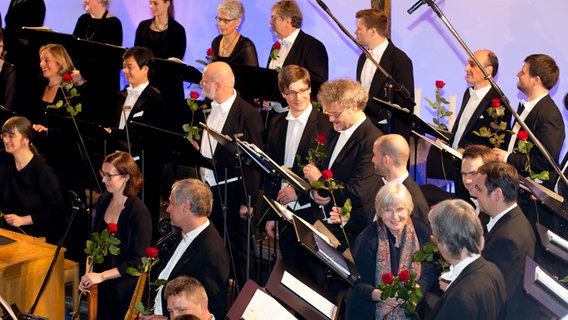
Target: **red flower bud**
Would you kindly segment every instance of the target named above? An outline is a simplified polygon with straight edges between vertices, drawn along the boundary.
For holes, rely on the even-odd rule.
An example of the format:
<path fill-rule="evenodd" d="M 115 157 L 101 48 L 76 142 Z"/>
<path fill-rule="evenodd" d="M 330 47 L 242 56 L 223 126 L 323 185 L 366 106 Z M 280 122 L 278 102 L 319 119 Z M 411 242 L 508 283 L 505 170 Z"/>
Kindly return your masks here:
<path fill-rule="evenodd" d="M 208 48 L 206 52 L 207 56 L 213 56 L 214 54 L 214 50 L 212 48 Z"/>
<path fill-rule="evenodd" d="M 499 98 L 494 98 L 491 100 L 491 104 L 494 108 L 498 108 L 501 104 L 501 102 Z"/>
<path fill-rule="evenodd" d="M 198 99 L 200 95 L 199 94 L 199 93 L 195 91 L 191 91 L 190 94 L 190 99 L 194 99 L 192 100 Z"/>
<path fill-rule="evenodd" d="M 273 45 L 272 48 L 278 50 L 280 50 L 281 46 L 280 42 L 276 41 Z"/>
<path fill-rule="evenodd" d="M 149 258 L 155 258 L 157 257 L 159 252 L 158 249 L 157 249 L 153 247 L 149 247 L 145 249 L 145 256 Z"/>
<path fill-rule="evenodd" d="M 66 72 L 63 76 L 63 81 L 67 83 L 69 83 L 73 81 L 72 75 L 71 75 L 67 73 Z"/>
<path fill-rule="evenodd" d="M 402 282 L 406 282 L 410 280 L 410 275 L 408 270 L 402 270 L 401 272 L 400 270 L 398 277 L 399 275 L 399 280 Z"/>
<path fill-rule="evenodd" d="M 385 273 L 387 274 L 383 274 L 381 278 L 382 278 L 382 282 L 387 285 L 390 285 L 394 280 L 394 275 L 393 277 L 392 273 Z"/>
<path fill-rule="evenodd" d="M 118 228 L 117 229 L 117 224 L 113 223 L 109 223 L 107 226 L 107 232 L 111 233 L 112 234 L 116 233 Z"/>
<path fill-rule="evenodd" d="M 436 80 L 435 83 L 436 88 L 440 89 L 444 87 L 446 83 L 444 81 L 440 80 Z"/>
<path fill-rule="evenodd" d="M 522 141 L 527 141 L 528 139 L 528 133 L 526 131 L 522 130 L 517 133 L 517 138 Z"/>
<path fill-rule="evenodd" d="M 326 134 L 322 133 L 321 133 L 317 135 L 316 140 L 317 142 L 321 144 L 325 144 L 328 138 Z"/>
<path fill-rule="evenodd" d="M 333 178 L 333 174 L 331 170 L 327 169 L 322 171 L 322 176 L 324 180 L 328 180 Z"/>

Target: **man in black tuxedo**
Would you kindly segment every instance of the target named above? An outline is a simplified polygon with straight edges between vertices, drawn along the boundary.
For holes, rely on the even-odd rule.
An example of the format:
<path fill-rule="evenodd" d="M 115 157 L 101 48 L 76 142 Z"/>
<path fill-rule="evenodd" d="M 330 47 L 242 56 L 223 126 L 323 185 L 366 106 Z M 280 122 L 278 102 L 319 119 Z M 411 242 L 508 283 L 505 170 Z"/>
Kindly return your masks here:
<path fill-rule="evenodd" d="M 484 259 L 481 254 L 484 245 L 483 230 L 480 222 L 472 207 L 463 200 L 446 200 L 436 205 L 429 215 L 429 219 L 435 240 L 442 256 L 454 268 L 441 276 L 440 287 L 445 291 L 426 319 L 504 319 L 506 298 L 507 292 L 503 276 L 495 264 Z"/>
<path fill-rule="evenodd" d="M 471 189 L 472 194 L 477 198 L 481 211 L 487 214 L 490 218 L 484 226 L 485 247 L 482 252 L 482 256 L 489 261 L 493 262 L 501 271 L 505 279 L 507 295 L 506 319 L 548 319 L 544 314 L 539 314 L 540 305 L 525 293 L 523 287 L 525 264 L 526 256 L 534 258 L 536 238 L 531 226 L 517 203 L 519 188 L 519 180 L 517 170 L 509 164 L 497 162 L 490 162 L 480 167 L 477 174 L 474 178 L 474 185 Z"/>
<path fill-rule="evenodd" d="M 373 149 L 373 156 L 372 160 L 376 173 L 381 176 L 381 187 L 390 182 L 398 182 L 403 184 L 408 190 L 412 196 L 414 207 L 412 214 L 414 218 L 421 218 L 424 222 L 428 222 L 428 213 L 430 208 L 426 199 L 422 191 L 415 181 L 410 176 L 407 167 L 410 154 L 410 149 L 407 141 L 401 135 L 395 134 L 388 134 L 380 137 L 375 141 Z"/>
<path fill-rule="evenodd" d="M 322 42 L 305 33 L 300 29 L 302 24 L 303 17 L 300 8 L 294 0 L 285 0 L 277 2 L 273 5 L 270 23 L 274 34 L 279 38 L 278 41 L 280 47 L 274 57 L 272 48 L 271 55 L 268 59 L 267 68 L 274 69 L 280 69 L 287 65 L 294 64 L 306 68 L 309 72 L 312 81 L 321 83 L 328 80 L 328 57 L 326 49 Z"/>
<path fill-rule="evenodd" d="M 471 145 L 483 145 L 493 148 L 494 146 L 488 138 L 476 135 L 474 131 L 479 132 L 482 127 L 496 131 L 491 126 L 491 122 L 495 122 L 488 112 L 487 109 L 497 106 L 502 110 L 503 114 L 498 120 L 497 126 L 502 122 L 506 124 L 505 130 L 510 130 L 511 112 L 501 104 L 500 97 L 495 89 L 491 87 L 489 80 L 485 79 L 484 75 L 470 57 L 464 70 L 466 74 L 466 82 L 471 85 L 464 93 L 460 110 L 451 131 L 452 137 L 448 143 L 453 149 L 462 150 Z M 458 161 L 445 153 L 441 153 L 444 158 L 443 163 L 440 158 L 441 156 L 437 149 L 432 146 L 428 156 L 427 170 L 428 177 L 437 178 L 443 178 L 442 165 L 445 166 L 446 179 L 454 180 L 458 174 L 455 169 L 454 161 Z M 491 50 L 479 50 L 473 53 L 490 76 L 495 77 L 498 71 L 499 63 L 497 56 Z M 499 148 L 506 149 L 510 138 L 510 133 L 504 132 L 505 137 Z"/>
<path fill-rule="evenodd" d="M 324 83 L 321 87 L 318 96 L 318 100 L 322 106 L 324 114 L 328 115 L 334 130 L 330 130 L 329 138 L 325 146 L 327 157 L 319 168 L 312 164 L 306 165 L 303 170 L 304 175 L 310 182 L 316 180 L 323 180 L 322 170 L 327 168 L 331 171 L 336 182 L 345 188 L 333 191 L 335 201 L 337 206 L 343 206 L 348 197 L 352 202 L 352 209 L 349 220 L 334 213 L 328 220 L 329 228 L 342 243 L 341 249 L 348 249 L 344 234 L 339 225 L 345 223 L 344 230 L 349 243 L 353 243 L 356 236 L 367 226 L 371 223 L 374 215 L 374 199 L 379 189 L 380 180 L 374 173 L 372 158 L 373 143 L 382 133 L 369 120 L 363 112 L 367 105 L 368 95 L 360 83 L 347 79 L 341 79 Z M 330 194 L 320 193 L 313 189 L 311 195 L 315 202 L 322 208 L 317 210 L 320 217 L 329 218 L 332 210 L 337 213 L 337 208 L 333 209 L 334 203 Z"/>
<path fill-rule="evenodd" d="M 202 284 L 209 296 L 209 307 L 216 319 L 224 319 L 227 293 L 227 287 L 229 275 L 229 259 L 222 240 L 214 225 L 208 219 L 212 211 L 213 203 L 213 196 L 211 190 L 207 185 L 196 179 L 183 179 L 174 183 L 170 196 L 169 205 L 167 210 L 170 215 L 172 225 L 181 228 L 183 233 L 172 251 L 160 264 L 157 271 L 158 279 L 171 280 L 183 275 L 195 278 Z M 163 291 L 163 287 L 159 287 L 154 306 L 154 314 L 163 317 L 151 316 L 146 319 L 167 319 L 169 315 L 166 302 L 166 296 Z"/>
<path fill-rule="evenodd" d="M 142 137 L 129 122 L 134 121 L 161 128 L 167 127 L 169 113 L 165 103 L 158 90 L 149 84 L 148 76 L 154 61 L 153 53 L 148 49 L 143 47 L 134 47 L 127 49 L 123 56 L 123 71 L 125 78 L 129 85 L 115 96 L 115 105 L 116 111 L 114 121 L 115 127 L 107 129 L 115 139 L 126 144 L 127 151 L 131 153 L 133 157 L 140 157 L 144 149 L 144 167 L 139 160 L 144 178 L 143 200 L 151 213 L 154 233 L 153 238 L 154 242 L 159 236 L 157 230 L 160 208 L 160 179 L 161 175 L 160 162 L 159 140 L 152 137 Z"/>
<path fill-rule="evenodd" d="M 520 117 L 550 154 L 553 160 L 557 162 L 565 138 L 563 118 L 557 106 L 550 96 L 549 91 L 556 85 L 559 74 L 559 69 L 553 58 L 543 54 L 534 54 L 527 57 L 521 70 L 517 75 L 519 79 L 517 86 L 527 97 L 528 101 L 521 101 L 522 107 L 517 111 Z M 513 149 L 517 146 L 518 138 L 512 138 L 506 150 L 494 148 L 494 154 L 497 161 L 506 162 L 514 166 L 523 176 L 528 176 L 527 167 L 527 156 Z M 550 180 L 542 182 L 544 186 L 552 189 L 558 176 L 551 165 L 537 147 L 533 147 L 530 152 L 530 169 L 537 174 L 547 169 L 550 175 Z M 516 122 L 513 128 L 514 133 L 519 133 L 520 127 Z"/>
<path fill-rule="evenodd" d="M 312 106 L 310 99 L 311 84 L 310 75 L 307 69 L 296 65 L 287 65 L 279 72 L 278 79 L 279 88 L 288 105 L 289 112 L 277 114 L 273 117 L 269 128 L 266 152 L 276 162 L 292 169 L 293 173 L 303 176 L 299 161 L 303 166 L 307 162 L 306 158 L 310 149 L 314 150 L 317 145 L 316 139 L 328 134 L 331 127 L 327 116 Z M 312 256 L 298 243 L 293 226 L 284 222 L 278 222 L 276 214 L 270 210 L 265 227 L 267 234 L 271 237 L 277 237 L 284 262 L 314 280 L 317 278 L 316 271 L 308 261 L 314 260 Z M 316 219 L 313 214 L 312 201 L 309 195 L 297 193 L 294 188 L 280 178 L 272 179 L 266 179 L 264 190 L 266 195 L 286 206 L 297 215 L 310 223 L 314 223 Z M 296 155 L 300 157 L 296 161 Z"/>
<path fill-rule="evenodd" d="M 359 43 L 367 48 L 373 57 L 392 77 L 396 81 L 405 87 L 409 93 L 409 99 L 404 98 L 400 92 L 393 91 L 390 99 L 386 89 L 387 84 L 384 76 L 370 60 L 364 54 L 360 55 L 357 65 L 356 78 L 368 92 L 369 98 L 365 112 L 373 124 L 377 126 L 384 132 L 389 132 L 385 129 L 390 126 L 390 133 L 396 133 L 401 135 L 408 141 L 410 134 L 410 126 L 395 118 L 389 119 L 386 111 L 372 97 L 392 102 L 408 110 L 412 113 L 414 109 L 414 83 L 412 62 L 408 56 L 388 40 L 388 17 L 383 11 L 376 9 L 367 9 L 356 12 L 357 26 L 355 34 Z M 386 123 L 391 119 L 391 123 Z"/>
<path fill-rule="evenodd" d="M 215 160 L 214 170 L 200 168 L 201 180 L 208 183 L 212 188 L 215 199 L 211 219 L 213 223 L 220 232 L 228 245 L 235 267 L 235 278 L 240 286 L 244 286 L 248 275 L 254 275 L 254 250 L 255 246 L 252 240 L 247 244 L 247 232 L 248 224 L 247 219 L 251 218 L 250 226 L 253 237 L 255 233 L 255 226 L 253 212 L 249 212 L 248 203 L 249 195 L 251 200 L 251 211 L 256 207 L 261 181 L 261 174 L 257 169 L 244 164 L 237 160 L 233 151 L 228 150 L 217 142 L 208 132 L 204 130 L 200 147 L 201 154 L 206 158 Z M 239 96 L 234 88 L 235 78 L 230 66 L 224 62 L 213 62 L 206 67 L 203 73 L 201 83 L 204 95 L 210 100 L 208 104 L 211 111 L 206 121 L 207 126 L 229 137 L 242 134 L 239 139 L 252 143 L 262 149 L 263 124 L 259 113 L 255 108 Z M 249 264 L 250 268 L 247 273 L 247 245 L 250 245 Z M 225 205 L 226 211 L 222 210 Z"/>

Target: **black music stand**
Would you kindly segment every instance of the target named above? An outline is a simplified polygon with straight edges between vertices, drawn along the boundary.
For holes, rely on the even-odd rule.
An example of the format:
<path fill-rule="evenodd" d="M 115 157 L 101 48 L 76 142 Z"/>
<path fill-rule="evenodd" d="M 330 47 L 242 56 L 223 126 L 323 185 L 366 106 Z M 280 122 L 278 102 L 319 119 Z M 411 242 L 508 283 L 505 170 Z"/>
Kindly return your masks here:
<path fill-rule="evenodd" d="M 202 73 L 194 67 L 186 64 L 182 61 L 178 59 L 168 59 L 154 58 L 154 64 L 153 69 L 154 75 L 161 77 L 166 77 L 176 79 L 195 84 L 199 84 L 202 77 Z"/>
<path fill-rule="evenodd" d="M 295 216 L 293 221 L 298 241 L 304 247 L 319 259 L 327 266 L 336 273 L 349 284 L 354 287 L 360 279 L 359 273 L 353 261 L 347 258 L 310 228 L 300 219 Z"/>
<path fill-rule="evenodd" d="M 568 290 L 559 282 L 555 279 L 545 270 L 537 264 L 534 260 L 526 256 L 525 265 L 524 288 L 528 294 L 544 306 L 559 318 L 561 318 L 568 315 Z"/>
<path fill-rule="evenodd" d="M 266 288 L 272 295 L 306 319 L 315 320 L 327 320 L 331 319 L 334 320 L 339 319 L 341 302 L 343 298 L 342 293 L 335 297 L 331 297 L 328 292 L 324 292 L 318 285 L 312 282 L 301 275 L 297 274 L 292 270 L 288 270 L 285 265 L 281 260 L 277 260 L 267 282 Z M 332 302 L 335 306 L 331 316 L 326 315 L 313 306 L 311 301 L 306 301 L 296 292 L 281 283 L 286 272 L 286 277 L 292 276 L 297 279 L 313 291 L 322 298 Z"/>
<path fill-rule="evenodd" d="M 544 248 L 564 261 L 564 263 L 568 263 L 568 241 L 565 239 L 554 233 L 542 225 L 537 222 L 536 228 L 541 242 Z"/>
<path fill-rule="evenodd" d="M 158 141 L 160 146 L 160 150 L 166 151 L 166 150 L 171 152 L 162 152 L 160 159 L 162 163 L 174 161 L 179 164 L 193 167 L 193 166 L 209 168 L 209 169 L 213 168 L 214 161 L 206 158 L 187 140 L 183 134 L 170 131 L 143 123 L 134 121 L 130 121 L 130 125 L 134 128 L 137 135 L 140 135 L 143 141 L 147 141 L 151 140 Z"/>
<path fill-rule="evenodd" d="M 552 212 L 556 214 L 566 220 L 568 220 L 568 207 L 564 206 L 565 199 L 561 196 L 549 189 L 531 179 L 520 176 L 521 181 L 540 202 Z"/>
<path fill-rule="evenodd" d="M 279 90 L 278 85 L 278 72 L 272 69 L 262 68 L 240 64 L 230 63 L 230 66 L 235 76 L 235 88 L 239 93 L 239 95 L 248 101 L 252 101 L 256 98 L 263 100 L 276 101 L 286 104 L 285 100 Z"/>

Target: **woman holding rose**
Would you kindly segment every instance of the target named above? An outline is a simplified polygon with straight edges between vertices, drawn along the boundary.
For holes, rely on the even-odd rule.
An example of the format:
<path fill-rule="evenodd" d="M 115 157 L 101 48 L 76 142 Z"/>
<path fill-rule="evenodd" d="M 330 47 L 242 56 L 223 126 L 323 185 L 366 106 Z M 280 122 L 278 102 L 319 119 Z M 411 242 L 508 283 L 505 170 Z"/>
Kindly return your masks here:
<path fill-rule="evenodd" d="M 249 39 L 241 35 L 238 30 L 245 12 L 244 8 L 241 2 L 237 0 L 224 0 L 218 7 L 218 14 L 216 18 L 218 28 L 219 28 L 220 35 L 213 39 L 211 46 L 213 50 L 214 61 L 223 61 L 229 63 L 233 63 L 258 67 L 258 57 L 254 43 Z"/>
<path fill-rule="evenodd" d="M 99 232 L 105 229 L 110 224 L 117 224 L 117 230 L 115 235 L 121 242 L 119 255 L 106 257 L 102 264 L 94 266 L 94 271 L 83 276 L 78 289 L 84 290 L 94 285 L 99 284 L 98 313 L 98 319 L 122 319 L 126 313 L 137 282 L 137 278 L 127 275 L 125 270 L 129 267 L 137 268 L 145 254 L 145 250 L 150 244 L 152 232 L 150 213 L 142 201 L 137 196 L 142 187 L 142 175 L 137 165 L 129 154 L 124 152 L 115 152 L 105 157 L 100 173 L 102 181 L 105 185 L 107 192 L 100 196 L 97 203 L 94 230 Z"/>
<path fill-rule="evenodd" d="M 363 230 L 356 239 L 353 249 L 353 257 L 361 276 L 361 280 L 350 292 L 346 300 L 346 319 L 406 319 L 404 311 L 400 306 L 402 300 L 393 298 L 381 299 L 381 292 L 377 287 L 382 283 L 384 274 L 398 275 L 400 271 L 408 270 L 409 273 L 414 273 L 423 293 L 429 291 L 436 279 L 433 265 L 429 263 L 418 263 L 412 262 L 412 255 L 417 251 L 422 249 L 423 244 L 430 240 L 430 230 L 427 224 L 421 220 L 411 217 L 411 213 L 414 207 L 410 193 L 402 183 L 391 182 L 381 188 L 375 199 L 376 221 Z"/>

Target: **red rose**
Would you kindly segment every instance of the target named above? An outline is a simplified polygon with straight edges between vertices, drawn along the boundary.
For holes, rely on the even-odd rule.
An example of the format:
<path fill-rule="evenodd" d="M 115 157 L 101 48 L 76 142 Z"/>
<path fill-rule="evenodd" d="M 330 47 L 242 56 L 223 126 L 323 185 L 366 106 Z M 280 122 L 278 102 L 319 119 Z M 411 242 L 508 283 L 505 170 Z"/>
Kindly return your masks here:
<path fill-rule="evenodd" d="M 523 131 L 519 131 L 517 134 L 518 139 L 522 141 L 527 141 L 528 139 L 528 133 L 526 131 L 522 130 Z"/>
<path fill-rule="evenodd" d="M 117 224 L 113 223 L 109 223 L 107 226 L 107 232 L 111 233 L 112 234 L 116 233 L 118 228 L 117 229 Z"/>
<path fill-rule="evenodd" d="M 281 46 L 280 42 L 276 41 L 273 45 L 272 48 L 278 50 L 280 50 Z"/>
<path fill-rule="evenodd" d="M 71 75 L 67 73 L 66 72 L 63 76 L 63 81 L 67 83 L 69 83 L 73 81 L 72 75 Z"/>
<path fill-rule="evenodd" d="M 501 104 L 501 102 L 499 98 L 493 98 L 491 102 L 491 103 L 494 108 L 498 108 Z"/>
<path fill-rule="evenodd" d="M 156 258 L 159 252 L 158 249 L 157 249 L 153 247 L 149 247 L 145 249 L 145 256 L 149 258 Z"/>
<path fill-rule="evenodd" d="M 435 83 L 436 88 L 440 89 L 444 87 L 446 83 L 444 81 L 440 80 L 436 80 Z"/>
<path fill-rule="evenodd" d="M 317 135 L 316 140 L 319 144 L 325 144 L 328 138 L 326 134 L 322 133 L 321 133 Z"/>
<path fill-rule="evenodd" d="M 407 270 L 403 270 L 399 272 L 399 279 L 401 282 L 405 282 L 409 281 L 410 277 L 409 271 Z"/>
<path fill-rule="evenodd" d="M 394 275 L 393 277 L 392 273 L 385 273 L 387 274 L 383 274 L 381 278 L 382 278 L 382 282 L 387 285 L 390 285 L 394 280 Z"/>
<path fill-rule="evenodd" d="M 206 52 L 207 56 L 213 56 L 214 54 L 214 52 L 212 48 L 208 48 Z"/>
<path fill-rule="evenodd" d="M 198 99 L 200 95 L 199 94 L 199 93 L 195 91 L 191 91 L 190 94 L 190 99 L 194 99 L 192 100 Z"/>
<path fill-rule="evenodd" d="M 333 174 L 331 170 L 327 169 L 322 171 L 322 176 L 324 180 L 328 180 L 333 178 Z"/>

